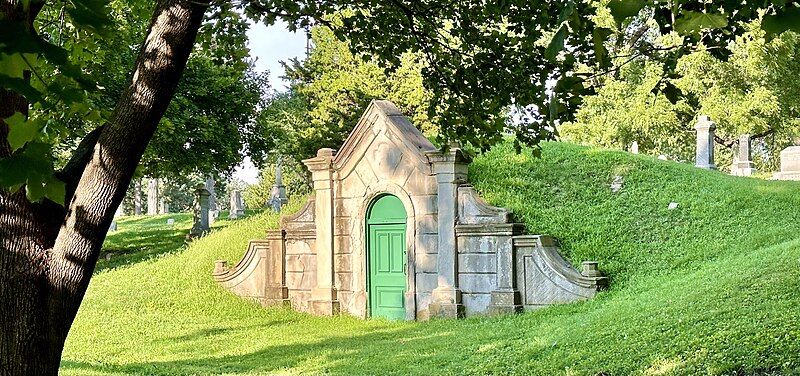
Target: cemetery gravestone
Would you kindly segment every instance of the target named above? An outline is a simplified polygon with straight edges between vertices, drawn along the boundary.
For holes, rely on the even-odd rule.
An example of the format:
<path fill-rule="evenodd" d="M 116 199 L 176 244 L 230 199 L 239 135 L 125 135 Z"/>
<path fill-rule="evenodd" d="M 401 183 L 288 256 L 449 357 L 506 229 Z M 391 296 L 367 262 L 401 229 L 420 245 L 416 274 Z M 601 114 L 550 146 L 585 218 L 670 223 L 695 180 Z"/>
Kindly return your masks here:
<path fill-rule="evenodd" d="M 194 238 L 202 236 L 207 233 L 210 229 L 209 202 L 210 193 L 203 185 L 199 185 L 195 192 L 194 219 L 193 227 L 192 227 L 188 236 L 190 238 Z"/>
<path fill-rule="evenodd" d="M 775 178 L 781 180 L 800 180 L 800 146 L 793 146 L 783 150 L 780 154 L 781 164 L 781 171 L 775 175 Z"/>
<path fill-rule="evenodd" d="M 134 215 L 138 216 L 142 214 L 142 200 L 141 193 L 142 189 L 141 185 L 141 180 L 137 179 L 134 185 Z"/>
<path fill-rule="evenodd" d="M 282 158 L 278 157 L 276 164 L 275 182 L 271 190 L 270 199 L 267 204 L 276 212 L 280 212 L 282 207 L 288 202 L 288 196 L 287 198 L 285 187 L 282 182 L 282 170 L 281 159 Z"/>
<path fill-rule="evenodd" d="M 158 180 L 152 178 L 148 180 L 147 203 L 147 215 L 158 215 L 159 197 L 159 187 Z"/>
<path fill-rule="evenodd" d="M 702 115 L 699 117 L 695 128 L 697 132 L 696 151 L 696 167 L 706 169 L 718 169 L 714 163 L 714 153 L 715 131 L 716 127 L 713 121 L 712 122 L 708 116 Z"/>
<path fill-rule="evenodd" d="M 639 146 L 638 141 L 634 141 L 631 145 L 630 151 L 634 154 L 639 154 Z"/>
<path fill-rule="evenodd" d="M 751 176 L 757 172 L 754 164 L 751 159 L 751 136 L 746 134 L 741 136 L 738 141 L 738 148 L 736 151 L 733 165 L 731 169 L 731 174 L 737 176 Z"/>
<path fill-rule="evenodd" d="M 219 213 L 217 206 L 217 200 L 215 190 L 215 180 L 210 176 L 205 183 L 205 188 L 209 193 L 209 201 L 208 205 L 209 215 L 209 224 L 213 224 L 218 217 Z"/>
<path fill-rule="evenodd" d="M 231 219 L 236 219 L 244 215 L 244 206 L 242 201 L 241 192 L 240 190 L 232 190 L 230 197 L 230 212 L 228 218 Z"/>

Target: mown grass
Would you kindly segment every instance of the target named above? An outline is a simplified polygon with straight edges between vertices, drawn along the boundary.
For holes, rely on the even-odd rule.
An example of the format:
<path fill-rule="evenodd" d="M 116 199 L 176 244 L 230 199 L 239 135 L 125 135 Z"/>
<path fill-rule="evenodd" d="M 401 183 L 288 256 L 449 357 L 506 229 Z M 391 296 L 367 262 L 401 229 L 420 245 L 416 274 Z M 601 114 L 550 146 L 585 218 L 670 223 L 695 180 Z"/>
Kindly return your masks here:
<path fill-rule="evenodd" d="M 167 214 L 148 216 L 131 216 L 121 217 L 116 220 L 118 225 L 117 230 L 110 232 L 104 244 L 96 270 L 100 271 L 140 262 L 166 253 L 178 251 L 185 246 L 187 241 L 186 237 L 193 224 L 191 213 L 171 213 Z M 232 222 L 227 219 L 228 211 L 222 211 L 212 226 L 212 230 L 217 230 L 225 227 Z M 250 216 L 258 211 L 246 210 L 245 217 Z M 168 219 L 174 219 L 172 226 L 167 224 Z"/>
<path fill-rule="evenodd" d="M 532 231 L 557 235 L 572 262 L 595 258 L 613 279 L 611 289 L 590 301 L 504 317 L 438 320 L 423 323 L 314 317 L 279 308 L 265 309 L 244 301 L 216 286 L 210 276 L 213 259 L 239 260 L 249 238 L 260 237 L 265 229 L 276 226 L 277 216 L 265 213 L 233 224 L 183 248 L 135 263 L 97 272 L 64 350 L 63 375 L 151 374 L 155 375 L 313 373 L 354 374 L 599 374 L 796 374 L 800 372 L 800 223 L 796 210 L 800 201 L 800 184 L 737 178 L 646 157 L 559 144 L 546 144 L 542 160 L 514 154 L 509 146 L 502 146 L 476 159 L 470 171 L 472 181 L 490 203 L 511 207 Z M 613 195 L 608 187 L 615 175 L 625 176 L 622 192 Z M 677 210 L 666 210 L 671 201 L 680 203 Z"/>

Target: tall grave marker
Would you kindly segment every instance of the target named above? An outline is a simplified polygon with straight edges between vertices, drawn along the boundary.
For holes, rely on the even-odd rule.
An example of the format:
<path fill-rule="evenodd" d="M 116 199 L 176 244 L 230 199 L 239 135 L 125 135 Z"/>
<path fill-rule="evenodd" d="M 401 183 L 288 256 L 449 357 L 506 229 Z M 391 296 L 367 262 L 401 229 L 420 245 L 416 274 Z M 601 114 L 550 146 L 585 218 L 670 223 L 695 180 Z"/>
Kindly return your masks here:
<path fill-rule="evenodd" d="M 187 237 L 192 238 L 200 237 L 207 233 L 210 229 L 209 202 L 210 192 L 206 189 L 204 185 L 198 185 L 195 191 L 194 216 L 194 221 L 192 229 Z"/>
<path fill-rule="evenodd" d="M 242 201 L 241 192 L 240 190 L 232 190 L 230 194 L 230 212 L 228 218 L 231 219 L 236 219 L 244 215 L 244 206 Z"/>
<path fill-rule="evenodd" d="M 714 134 L 716 127 L 714 122 L 706 115 L 700 115 L 695 128 L 697 132 L 696 155 L 696 167 L 706 169 L 716 170 L 717 168 L 714 162 L 714 144 L 715 134 Z"/>
<path fill-rule="evenodd" d="M 736 152 L 733 165 L 731 169 L 731 174 L 737 176 L 751 176 L 757 172 L 754 164 L 751 159 L 752 152 L 751 151 L 751 135 L 746 134 L 739 137 L 738 144 L 738 149 Z"/>

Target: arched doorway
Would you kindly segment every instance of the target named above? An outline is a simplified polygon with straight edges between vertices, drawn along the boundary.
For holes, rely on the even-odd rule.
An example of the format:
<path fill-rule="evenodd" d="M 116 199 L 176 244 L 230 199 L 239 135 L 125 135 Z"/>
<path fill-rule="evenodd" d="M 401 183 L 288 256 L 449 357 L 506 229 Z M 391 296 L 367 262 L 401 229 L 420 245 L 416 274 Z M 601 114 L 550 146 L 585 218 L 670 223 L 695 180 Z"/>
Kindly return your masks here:
<path fill-rule="evenodd" d="M 396 196 L 385 194 L 376 198 L 370 206 L 367 215 L 366 235 L 367 243 L 367 286 L 369 313 L 371 317 L 381 317 L 393 319 L 402 319 L 406 318 L 405 293 L 407 288 L 406 265 L 406 229 L 407 215 L 402 202 Z"/>

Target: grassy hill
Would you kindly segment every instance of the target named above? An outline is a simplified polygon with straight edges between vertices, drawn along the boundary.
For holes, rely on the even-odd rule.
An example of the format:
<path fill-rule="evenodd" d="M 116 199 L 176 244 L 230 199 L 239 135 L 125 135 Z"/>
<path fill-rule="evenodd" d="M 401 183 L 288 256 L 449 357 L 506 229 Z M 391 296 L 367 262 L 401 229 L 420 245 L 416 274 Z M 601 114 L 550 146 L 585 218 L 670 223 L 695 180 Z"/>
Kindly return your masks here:
<path fill-rule="evenodd" d="M 364 321 L 347 316 L 319 318 L 279 308 L 263 309 L 242 300 L 215 285 L 209 274 L 216 258 L 238 261 L 249 239 L 259 237 L 278 222 L 274 214 L 261 214 L 229 225 L 185 247 L 173 242 L 137 260 L 137 240 L 122 232 L 109 235 L 109 249 L 130 249 L 128 263 L 104 265 L 95 276 L 67 343 L 62 364 L 63 375 L 151 374 L 155 375 L 313 373 L 358 374 L 432 374 L 588 374 L 800 374 L 800 184 L 733 177 L 648 157 L 548 142 L 540 159 L 516 153 L 505 144 L 474 160 L 469 179 L 490 203 L 510 207 L 533 233 L 548 233 L 560 239 L 566 256 L 576 264 L 585 259 L 597 260 L 612 280 L 611 288 L 591 301 L 555 307 L 518 315 L 423 322 Z M 624 177 L 622 191 L 613 194 L 609 187 L 615 176 Z M 136 219 L 136 226 L 162 219 Z M 151 244 L 160 237 L 147 237 L 140 243 Z M 135 224 L 123 219 L 119 228 Z M 669 210 L 672 201 L 679 207 Z"/>

